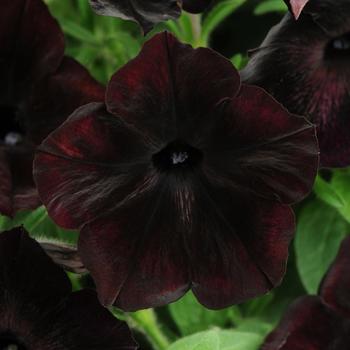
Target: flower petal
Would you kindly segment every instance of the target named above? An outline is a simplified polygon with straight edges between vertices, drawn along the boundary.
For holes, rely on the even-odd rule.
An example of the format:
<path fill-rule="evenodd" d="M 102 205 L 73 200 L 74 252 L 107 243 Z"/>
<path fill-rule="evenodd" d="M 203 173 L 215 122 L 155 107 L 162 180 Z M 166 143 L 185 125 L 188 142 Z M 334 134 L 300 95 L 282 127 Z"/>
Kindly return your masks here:
<path fill-rule="evenodd" d="M 203 141 L 204 148 L 209 150 L 206 153 L 206 159 L 212 169 L 215 169 L 216 177 L 226 181 L 227 185 L 234 188 L 242 188 L 264 198 L 281 201 L 282 203 L 289 204 L 302 200 L 309 192 L 316 176 L 318 165 L 318 146 L 314 127 L 303 118 L 291 115 L 269 95 L 261 89 L 256 87 L 243 85 L 238 96 L 219 108 L 224 117 L 219 120 L 215 127 L 209 129 L 207 139 Z"/>
<path fill-rule="evenodd" d="M 53 263 L 41 248 L 39 244 L 29 237 L 27 233 L 20 227 L 0 234 L 0 305 L 1 309 L 0 324 L 0 329 L 9 332 L 18 338 L 25 348 L 36 349 L 65 349 L 78 350 L 82 349 L 93 350 L 97 349 L 116 350 L 136 350 L 137 347 L 126 324 L 118 320 L 99 304 L 95 292 L 84 290 L 71 294 L 71 284 L 64 271 Z"/>
<path fill-rule="evenodd" d="M 350 340 L 349 334 L 350 326 L 343 319 L 338 317 L 333 311 L 329 309 L 321 302 L 320 298 L 313 296 L 308 296 L 299 299 L 290 307 L 279 325 L 267 338 L 264 345 L 262 346 L 262 350 L 332 350 L 343 350 L 347 348 Z"/>
<path fill-rule="evenodd" d="M 0 147 L 0 168 L 3 172 L 1 179 L 0 192 L 0 212 L 2 215 L 13 216 L 18 210 L 29 210 L 37 208 L 41 203 L 32 176 L 32 165 L 34 154 L 34 148 L 32 144 L 28 143 L 23 144 L 15 147 Z"/>
<path fill-rule="evenodd" d="M 71 291 L 71 287 L 70 283 L 62 269 L 52 263 L 51 259 L 44 253 L 39 244 L 30 238 L 23 228 L 16 228 L 0 234 L 0 283 L 1 289 L 0 294 L 7 290 L 12 297 L 17 299 L 21 302 L 29 302 L 38 306 L 43 305 L 49 306 L 59 302 L 59 300 L 69 295 Z"/>
<path fill-rule="evenodd" d="M 350 246 L 350 236 L 343 241 L 336 259 L 327 274 L 320 288 L 320 295 L 326 304 L 333 309 L 349 318 L 350 316 Z"/>
<path fill-rule="evenodd" d="M 91 102 L 102 102 L 104 99 L 105 90 L 103 86 L 93 79 L 87 70 L 75 60 L 68 57 L 64 57 L 57 71 L 43 80 L 33 89 L 25 102 L 22 106 L 23 114 L 21 117 L 25 124 L 27 135 L 35 144 L 40 144 L 43 139 L 52 131 L 62 124 L 73 111 L 81 106 Z"/>
<path fill-rule="evenodd" d="M 296 22 L 289 13 L 284 17 L 282 21 L 270 31 L 259 49 L 255 50 L 247 66 L 242 72 L 242 78 L 244 82 L 262 87 L 270 93 L 292 113 L 305 116 L 318 126 L 317 130 L 321 154 L 321 167 L 342 167 L 350 165 L 350 139 L 349 135 L 350 123 L 348 116 L 350 108 L 349 90 L 350 70 L 349 60 L 344 50 L 338 49 L 342 44 L 350 30 L 349 16 L 350 12 L 350 3 L 346 0 L 337 1 L 337 6 L 327 0 L 311 1 L 304 10 L 302 15 Z"/>
<path fill-rule="evenodd" d="M 171 19 L 175 19 L 180 16 L 181 11 L 178 0 L 149 0 L 145 2 L 144 0 L 89 0 L 92 7 L 97 14 L 122 18 L 132 20 L 138 23 L 142 28 L 146 35 L 153 27 L 157 23 Z"/>
<path fill-rule="evenodd" d="M 13 212 L 12 205 L 11 197 L 12 181 L 11 171 L 6 154 L 3 149 L 0 148 L 0 179 L 1 177 L 0 186 L 0 211 L 1 215 L 11 216 Z"/>
<path fill-rule="evenodd" d="M 152 154 L 151 146 L 134 131 L 126 126 L 116 117 L 107 113 L 103 104 L 93 103 L 79 109 L 59 128 L 52 133 L 39 148 L 39 152 L 34 161 L 34 176 L 41 198 L 45 204 L 50 216 L 60 225 L 67 228 L 78 228 L 90 221 L 111 212 L 129 195 L 138 190 L 142 183 L 145 171 L 147 171 Z"/>
<path fill-rule="evenodd" d="M 194 50 L 190 46 L 179 43 L 176 38 L 167 33 L 161 33 L 154 37 L 145 44 L 140 54 L 116 73 L 112 78 L 107 90 L 106 103 L 109 111 L 120 117 L 127 123 L 146 134 L 155 143 L 167 142 L 171 139 L 184 137 L 186 133 L 194 137 L 193 133 L 198 127 L 205 128 L 213 117 L 210 113 L 225 97 L 233 97 L 238 93 L 240 82 L 238 73 L 228 60 L 211 50 L 201 48 Z"/>
<path fill-rule="evenodd" d="M 59 322 L 59 326 L 62 330 L 61 339 L 61 343 L 66 349 L 79 350 L 83 349 L 88 350 L 104 349 L 105 350 L 134 350 L 138 349 L 136 344 L 126 323 L 119 321 L 109 312 L 99 304 L 95 291 L 89 290 L 81 290 L 71 294 L 65 305 L 64 311 L 58 316 Z M 63 334 L 64 330 L 68 334 Z"/>
<path fill-rule="evenodd" d="M 183 227 L 178 222 L 178 211 L 173 197 L 171 188 L 163 184 L 147 191 L 116 211 L 112 216 L 100 219 L 84 227 L 81 234 L 78 248 L 83 261 L 95 280 L 100 300 L 105 306 L 113 304 L 126 311 L 132 311 L 144 308 L 165 305 L 180 298 L 190 287 L 190 280 L 187 254 L 183 245 L 184 235 Z M 135 216 L 137 212 L 137 220 Z"/>
<path fill-rule="evenodd" d="M 201 187 L 197 191 L 196 206 L 192 221 L 193 228 L 190 235 L 188 235 L 191 267 L 192 271 L 192 290 L 202 304 L 209 308 L 216 309 L 239 303 L 265 293 L 280 284 L 285 272 L 288 255 L 288 246 L 294 234 L 294 215 L 289 207 L 268 202 L 260 201 L 256 198 L 236 192 L 230 191 L 227 187 L 215 185 L 202 179 Z"/>
<path fill-rule="evenodd" d="M 62 59 L 64 52 L 64 40 L 63 35 L 56 21 L 50 14 L 44 2 L 39 0 L 3 0 L 1 5 L 0 18 L 0 75 L 1 79 L 0 92 L 0 103 L 12 104 L 13 100 L 7 100 L 20 96 L 31 88 L 35 81 L 55 71 L 58 67 Z"/>

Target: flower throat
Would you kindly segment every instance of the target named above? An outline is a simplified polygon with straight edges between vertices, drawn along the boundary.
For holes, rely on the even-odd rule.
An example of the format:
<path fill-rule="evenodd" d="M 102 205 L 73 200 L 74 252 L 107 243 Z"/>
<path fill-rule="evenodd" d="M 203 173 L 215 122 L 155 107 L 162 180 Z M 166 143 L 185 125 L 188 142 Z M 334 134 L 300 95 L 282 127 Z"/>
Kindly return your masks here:
<path fill-rule="evenodd" d="M 180 140 L 175 140 L 169 144 L 159 152 L 153 155 L 152 159 L 154 167 L 160 171 L 169 171 L 177 169 L 192 169 L 198 165 L 202 161 L 203 155 L 201 151 L 193 147 L 187 143 Z"/>
<path fill-rule="evenodd" d="M 10 106 L 4 105 L 0 105 L 0 120 L 1 124 L 0 133 L 0 142 L 10 146 L 16 145 L 22 141 L 24 135 L 24 131 L 20 124 L 17 120 L 17 113 L 16 109 Z"/>

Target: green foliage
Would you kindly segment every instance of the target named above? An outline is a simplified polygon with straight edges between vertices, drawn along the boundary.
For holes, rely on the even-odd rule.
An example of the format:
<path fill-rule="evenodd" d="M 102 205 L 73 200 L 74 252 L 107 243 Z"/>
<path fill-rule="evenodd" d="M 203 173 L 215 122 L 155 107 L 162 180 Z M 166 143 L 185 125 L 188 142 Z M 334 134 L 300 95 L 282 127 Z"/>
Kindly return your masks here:
<path fill-rule="evenodd" d="M 235 11 L 235 10 L 246 2 L 246 0 L 222 0 L 224 1 L 219 1 L 217 5 L 210 12 L 204 20 L 202 25 L 201 44 L 203 46 L 207 46 L 209 42 L 209 38 L 215 29 L 221 22 Z"/>
<path fill-rule="evenodd" d="M 264 338 L 261 334 L 253 332 L 247 332 L 235 330 L 226 330 L 214 329 L 212 330 L 198 333 L 184 338 L 171 345 L 168 350 L 257 350 L 261 344 Z"/>
<path fill-rule="evenodd" d="M 139 29 L 136 24 L 118 19 L 95 15 L 87 0 L 61 1 L 63 0 L 46 0 L 51 12 L 58 21 L 64 32 L 66 39 L 66 53 L 76 59 L 86 67 L 92 74 L 95 78 L 104 83 L 108 81 L 113 73 L 132 58 L 136 56 L 139 51 L 144 40 Z"/>
<path fill-rule="evenodd" d="M 37 209 L 33 211 L 22 211 L 18 212 L 16 216 L 12 219 L 4 216 L 0 216 L 0 232 L 4 231 L 9 230 L 14 227 L 23 225 L 32 237 L 39 238 L 47 238 L 47 239 L 70 243 L 76 243 L 77 239 L 77 232 L 72 230 L 66 230 L 61 228 L 56 225 L 48 215 L 46 209 L 42 206 Z"/>
<path fill-rule="evenodd" d="M 248 62 L 248 57 L 245 55 L 243 55 L 239 53 L 235 55 L 231 58 L 231 61 L 233 65 L 234 65 L 236 69 L 240 70 L 244 68 Z"/>
<path fill-rule="evenodd" d="M 345 221 L 336 209 L 319 200 L 313 200 L 304 207 L 301 212 L 298 219 L 297 232 L 295 242 L 295 246 L 298 270 L 303 284 L 310 294 L 316 294 L 320 283 L 327 270 L 337 254 L 340 244 L 343 239 L 350 231 L 349 223 Z"/>
<path fill-rule="evenodd" d="M 314 190 L 316 195 L 317 196 L 327 204 L 338 210 L 345 206 L 346 204 L 343 198 L 342 197 L 342 193 L 338 194 L 335 188 L 328 182 L 324 180 L 321 176 L 317 176 L 314 186 Z"/>
<path fill-rule="evenodd" d="M 200 305 L 191 292 L 188 292 L 185 296 L 175 303 L 169 305 L 169 308 L 171 315 L 180 331 L 183 336 L 189 335 L 198 332 L 215 327 L 233 326 L 241 320 L 241 313 L 237 306 L 218 311 L 209 310 Z"/>
<path fill-rule="evenodd" d="M 287 11 L 287 7 L 283 1 L 279 0 L 267 0 L 260 2 L 256 7 L 254 11 L 255 16 L 256 15 L 262 15 L 273 12 L 278 12 L 283 13 Z"/>

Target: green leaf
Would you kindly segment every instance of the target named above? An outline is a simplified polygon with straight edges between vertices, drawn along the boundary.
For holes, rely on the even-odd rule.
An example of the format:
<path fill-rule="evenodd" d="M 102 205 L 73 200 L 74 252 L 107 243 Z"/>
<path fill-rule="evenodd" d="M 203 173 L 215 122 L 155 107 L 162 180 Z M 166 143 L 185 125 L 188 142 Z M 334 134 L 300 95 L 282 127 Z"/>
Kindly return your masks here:
<path fill-rule="evenodd" d="M 350 230 L 349 224 L 344 220 L 337 210 L 319 200 L 314 200 L 306 205 L 302 210 L 299 217 L 295 242 L 295 248 L 298 271 L 302 282 L 307 291 L 311 294 L 316 294 L 320 283 L 337 253 L 341 242 Z"/>
<path fill-rule="evenodd" d="M 342 197 L 342 195 L 339 195 L 334 187 L 331 183 L 329 183 L 323 179 L 319 176 L 317 176 L 314 186 L 314 191 L 317 197 L 324 201 L 324 202 L 337 209 L 344 207 L 346 203 L 345 202 Z"/>
<path fill-rule="evenodd" d="M 42 238 L 57 239 L 55 240 L 76 244 L 78 235 L 77 231 L 70 230 L 66 230 L 56 225 L 48 215 L 46 210 L 44 206 L 42 206 L 33 211 L 19 211 L 13 219 L 7 218 L 9 217 L 0 216 L 0 232 L 4 231 L 9 230 L 17 226 L 23 225 L 32 237 Z"/>
<path fill-rule="evenodd" d="M 244 68 L 248 62 L 248 57 L 239 53 L 235 55 L 231 58 L 232 65 L 233 64 L 237 70 L 240 70 Z"/>
<path fill-rule="evenodd" d="M 253 333 L 260 334 L 264 339 L 268 333 L 271 332 L 274 327 L 272 323 L 265 322 L 258 318 L 246 318 L 236 329 L 237 331 Z"/>
<path fill-rule="evenodd" d="M 209 331 L 197 333 L 193 335 L 180 339 L 171 345 L 167 350 L 258 350 L 264 338 L 259 334 L 252 332 L 245 332 L 234 330 L 226 330 L 214 329 Z"/>
<path fill-rule="evenodd" d="M 204 307 L 197 301 L 192 292 L 190 292 L 178 301 L 169 305 L 169 310 L 182 335 L 188 335 L 217 326 L 218 327 L 223 327 L 238 322 L 241 318 L 240 312 L 238 308 L 234 306 L 223 310 L 216 311 L 207 309 Z"/>
<path fill-rule="evenodd" d="M 338 208 L 339 213 L 343 216 L 344 219 L 350 223 L 350 172 L 347 168 L 343 170 L 339 170 L 335 171 L 332 177 L 331 181 L 331 185 L 335 192 L 341 199 L 344 205 Z"/>
<path fill-rule="evenodd" d="M 180 38 L 182 34 L 182 32 L 179 24 L 178 21 L 172 20 L 170 20 L 164 23 L 164 24 L 167 29 L 171 32 L 180 40 Z"/>
<path fill-rule="evenodd" d="M 60 23 L 64 32 L 74 38 L 81 41 L 92 44 L 93 45 L 99 44 L 98 40 L 94 35 L 94 34 L 85 28 L 74 22 L 67 19 L 60 18 Z"/>
<path fill-rule="evenodd" d="M 287 11 L 287 7 L 285 3 L 281 0 L 269 0 L 262 2 L 258 5 L 255 7 L 254 12 L 255 15 L 262 15 L 273 12 L 279 12 L 283 13 Z"/>
<path fill-rule="evenodd" d="M 242 311 L 243 309 L 244 318 L 257 317 L 264 313 L 267 308 L 268 310 L 271 303 L 272 303 L 274 299 L 274 295 L 273 291 L 270 292 L 262 296 L 258 297 L 246 302 L 245 303 L 241 305 Z"/>
<path fill-rule="evenodd" d="M 204 20 L 202 25 L 201 44 L 203 46 L 207 46 L 209 41 L 210 36 L 216 28 L 223 20 L 234 12 L 234 11 L 247 1 L 245 0 L 224 0 L 226 1 L 221 1 L 212 9 Z"/>

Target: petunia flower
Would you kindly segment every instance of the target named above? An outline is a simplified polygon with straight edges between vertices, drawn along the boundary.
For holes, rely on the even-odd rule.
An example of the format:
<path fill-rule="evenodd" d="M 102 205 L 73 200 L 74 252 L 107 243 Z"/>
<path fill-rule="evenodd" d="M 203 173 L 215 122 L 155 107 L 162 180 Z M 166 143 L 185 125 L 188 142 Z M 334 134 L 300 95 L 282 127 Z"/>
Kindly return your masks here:
<path fill-rule="evenodd" d="M 103 100 L 104 89 L 96 82 L 82 66 L 72 59 L 64 56 L 64 48 L 63 35 L 57 23 L 50 14 L 45 4 L 40 0 L 3 0 L 0 15 L 0 166 L 0 214 L 11 216 L 21 209 L 33 209 L 41 204 L 32 177 L 32 163 L 35 146 L 41 142 L 53 129 L 61 124 L 77 107 L 89 102 Z"/>
<path fill-rule="evenodd" d="M 296 20 L 297 19 L 298 19 L 303 9 L 308 2 L 310 0 L 284 0 L 287 5 L 289 9 L 293 14 Z"/>
<path fill-rule="evenodd" d="M 350 338 L 350 237 L 343 241 L 340 250 L 336 259 L 325 278 L 320 287 L 319 296 L 305 296 L 296 301 L 289 309 L 277 328 L 268 336 L 261 350 L 344 350 L 349 348 Z"/>
<path fill-rule="evenodd" d="M 157 23 L 171 19 L 175 19 L 180 16 L 182 7 L 186 11 L 193 13 L 199 13 L 203 11 L 208 7 L 212 0 L 131 0 L 89 0 L 92 7 L 97 14 L 132 20 L 138 23 L 142 28 L 146 35 L 153 27 Z"/>
<path fill-rule="evenodd" d="M 333 1 L 327 0 L 310 0 L 297 21 L 290 14 L 286 14 L 282 21 L 271 30 L 259 48 L 253 52 L 252 57 L 247 66 L 242 72 L 242 79 L 247 83 L 255 84 L 265 89 L 293 113 L 304 115 L 317 125 L 321 156 L 321 167 L 342 167 L 350 165 L 350 99 L 350 5 L 349 0 L 338 0 L 335 7 Z"/>
<path fill-rule="evenodd" d="M 24 229 L 17 228 L 0 234 L 0 349 L 35 350 L 95 350 L 99 349 L 108 350 L 136 350 L 137 347 L 126 324 L 116 319 L 104 308 L 99 303 L 95 292 L 91 290 L 82 290 L 72 293 L 70 281 L 63 270 L 53 263 L 41 248 L 39 244 L 28 236 Z"/>
<path fill-rule="evenodd" d="M 318 163 L 318 150 L 314 127 L 303 118 L 291 115 L 262 89 L 241 84 L 238 73 L 228 60 L 211 50 L 203 48 L 195 49 L 180 43 L 171 34 L 161 33 L 147 42 L 138 57 L 128 63 L 113 76 L 108 86 L 105 103 L 90 104 L 81 108 L 39 146 L 34 163 L 34 174 L 40 195 L 51 217 L 60 225 L 67 228 L 80 228 L 81 232 L 78 248 L 83 262 L 94 278 L 101 302 L 105 305 L 115 304 L 126 311 L 166 304 L 179 298 L 191 288 L 200 302 L 210 308 L 220 308 L 263 294 L 278 284 L 284 275 L 289 243 L 294 233 L 294 217 L 289 205 L 304 198 L 312 186 Z"/>

